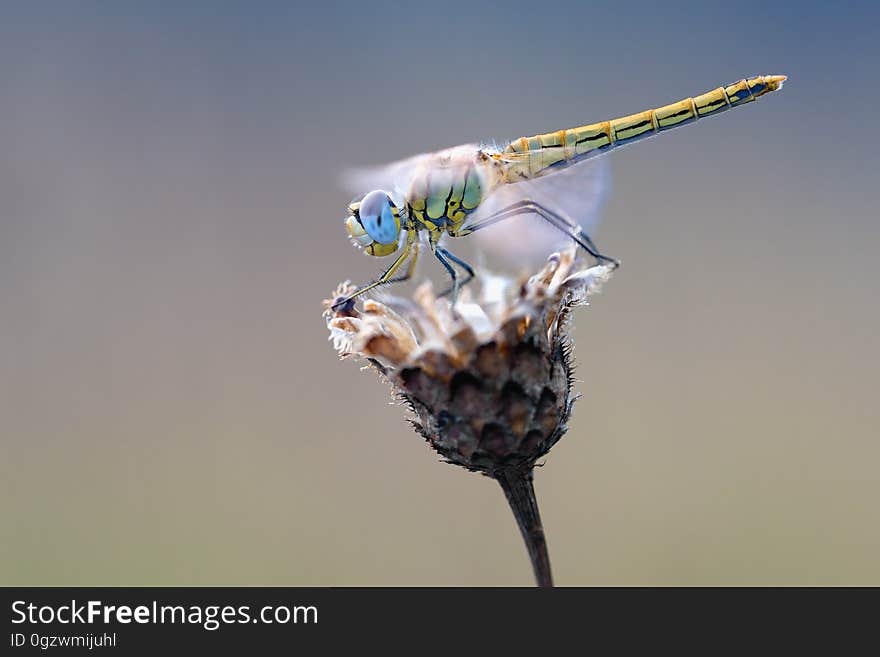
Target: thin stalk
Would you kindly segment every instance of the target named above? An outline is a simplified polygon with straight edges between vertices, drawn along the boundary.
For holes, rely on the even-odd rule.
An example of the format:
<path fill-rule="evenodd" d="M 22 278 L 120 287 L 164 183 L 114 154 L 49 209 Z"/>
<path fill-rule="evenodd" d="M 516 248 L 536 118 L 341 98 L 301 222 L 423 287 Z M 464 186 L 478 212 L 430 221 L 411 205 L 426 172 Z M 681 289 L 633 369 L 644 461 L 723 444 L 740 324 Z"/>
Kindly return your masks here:
<path fill-rule="evenodd" d="M 502 487 L 518 525 L 526 545 L 533 569 L 537 585 L 541 587 L 553 587 L 549 556 L 544 532 L 534 491 L 532 470 L 510 469 L 498 470 L 494 476 Z"/>

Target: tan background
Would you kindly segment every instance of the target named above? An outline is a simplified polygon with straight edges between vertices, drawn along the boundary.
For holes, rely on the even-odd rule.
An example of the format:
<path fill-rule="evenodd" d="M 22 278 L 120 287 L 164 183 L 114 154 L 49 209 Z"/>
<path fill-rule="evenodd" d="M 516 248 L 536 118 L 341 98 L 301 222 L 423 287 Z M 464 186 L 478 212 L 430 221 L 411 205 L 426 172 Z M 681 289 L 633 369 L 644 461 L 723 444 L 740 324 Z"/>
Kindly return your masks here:
<path fill-rule="evenodd" d="M 5 8 L 0 23 L 0 450 L 0 584 L 61 584 L 526 585 L 532 582 L 526 556 L 500 491 L 488 480 L 442 464 L 408 427 L 376 378 L 334 358 L 320 315 L 319 303 L 340 278 L 368 279 L 380 267 L 347 245 L 341 221 L 348 196 L 335 182 L 346 165 L 375 163 L 470 140 L 511 138 L 639 111 L 757 73 L 787 73 L 786 90 L 751 106 L 613 154 L 614 190 L 596 241 L 625 265 L 590 309 L 579 314 L 576 331 L 581 400 L 569 433 L 536 478 L 557 579 L 560 584 L 880 584 L 878 348 L 877 95 L 875 80 L 877 9 L 849 10 L 801 3 L 737 3 L 721 10 L 650 3 L 584 8 L 582 3 L 505 3 L 483 9 L 448 3 L 399 15 L 399 3 L 360 3 L 300 12 L 285 4 L 108 6 L 89 9 Z"/>

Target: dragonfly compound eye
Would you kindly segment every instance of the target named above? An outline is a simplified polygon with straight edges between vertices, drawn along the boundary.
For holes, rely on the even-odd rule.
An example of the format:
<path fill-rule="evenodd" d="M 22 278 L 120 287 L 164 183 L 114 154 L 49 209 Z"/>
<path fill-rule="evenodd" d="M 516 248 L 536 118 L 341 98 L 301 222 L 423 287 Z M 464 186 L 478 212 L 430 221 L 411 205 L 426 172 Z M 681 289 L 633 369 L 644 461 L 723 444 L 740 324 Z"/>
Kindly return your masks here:
<path fill-rule="evenodd" d="M 389 197 L 384 191 L 377 190 L 367 194 L 362 200 L 359 205 L 357 218 L 365 231 L 375 242 L 385 245 L 396 244 L 400 233 L 400 220 L 398 210 Z"/>

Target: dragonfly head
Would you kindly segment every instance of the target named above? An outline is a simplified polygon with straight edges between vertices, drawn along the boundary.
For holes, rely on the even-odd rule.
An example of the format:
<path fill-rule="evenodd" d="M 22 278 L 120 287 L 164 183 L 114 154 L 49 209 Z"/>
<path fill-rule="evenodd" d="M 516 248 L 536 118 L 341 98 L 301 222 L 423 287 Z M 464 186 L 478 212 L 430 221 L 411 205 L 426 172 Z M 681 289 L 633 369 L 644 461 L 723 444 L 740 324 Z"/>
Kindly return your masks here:
<path fill-rule="evenodd" d="M 381 190 L 376 190 L 367 194 L 360 200 L 349 205 L 349 215 L 345 221 L 346 227 L 354 243 L 364 249 L 368 254 L 376 256 L 386 256 L 396 251 L 399 246 L 399 237 L 401 228 L 399 211 L 387 193 Z"/>

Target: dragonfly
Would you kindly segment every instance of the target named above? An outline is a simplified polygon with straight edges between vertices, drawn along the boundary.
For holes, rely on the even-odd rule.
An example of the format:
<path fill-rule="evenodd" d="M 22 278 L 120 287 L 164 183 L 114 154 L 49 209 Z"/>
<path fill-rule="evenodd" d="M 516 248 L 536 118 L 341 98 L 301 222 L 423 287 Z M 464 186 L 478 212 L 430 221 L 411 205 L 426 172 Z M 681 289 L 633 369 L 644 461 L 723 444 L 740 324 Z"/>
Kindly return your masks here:
<path fill-rule="evenodd" d="M 335 302 L 333 309 L 352 304 L 357 297 L 380 286 L 409 279 L 413 276 L 421 247 L 426 245 L 451 277 L 452 285 L 439 296 L 450 295 L 454 308 L 460 288 L 475 278 L 474 268 L 441 244 L 442 237 L 464 237 L 516 217 L 529 215 L 573 242 L 600 263 L 616 268 L 620 261 L 601 252 L 583 227 L 582 219 L 597 197 L 596 168 L 588 166 L 588 161 L 611 150 L 746 104 L 783 87 L 785 75 L 763 75 L 744 79 L 678 102 L 615 119 L 513 140 L 502 147 L 469 144 L 423 154 L 352 176 L 362 187 L 372 183 L 376 188 L 349 205 L 345 225 L 352 242 L 369 255 L 381 257 L 398 254 L 382 275 Z"/>

